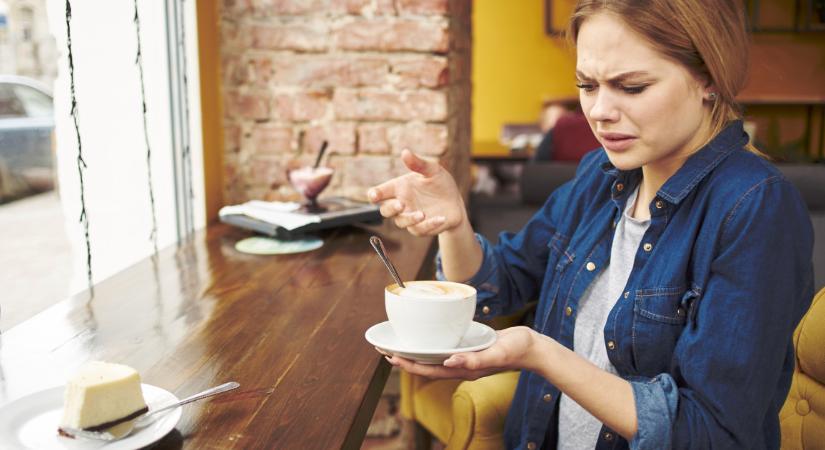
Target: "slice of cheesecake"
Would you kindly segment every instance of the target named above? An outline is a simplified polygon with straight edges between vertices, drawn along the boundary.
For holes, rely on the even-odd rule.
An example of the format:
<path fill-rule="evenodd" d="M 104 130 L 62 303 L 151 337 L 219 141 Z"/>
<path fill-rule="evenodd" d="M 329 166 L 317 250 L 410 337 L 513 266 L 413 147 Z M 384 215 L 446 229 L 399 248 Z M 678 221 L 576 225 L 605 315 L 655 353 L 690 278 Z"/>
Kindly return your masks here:
<path fill-rule="evenodd" d="M 148 411 L 148 409 L 142 394 L 140 376 L 133 368 L 124 365 L 101 362 L 91 362 L 85 366 L 68 381 L 64 396 L 64 409 L 59 431 L 66 435 L 65 427 L 90 431 L 101 431 L 135 418 Z"/>

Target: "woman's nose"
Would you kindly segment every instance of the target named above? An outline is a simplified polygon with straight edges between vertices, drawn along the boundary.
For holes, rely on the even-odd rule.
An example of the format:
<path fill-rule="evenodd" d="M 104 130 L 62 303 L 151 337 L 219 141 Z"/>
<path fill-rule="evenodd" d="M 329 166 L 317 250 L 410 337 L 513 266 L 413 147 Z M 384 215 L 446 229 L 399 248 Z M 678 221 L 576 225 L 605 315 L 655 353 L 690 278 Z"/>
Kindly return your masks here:
<path fill-rule="evenodd" d="M 613 94 L 606 89 L 599 89 L 591 99 L 592 103 L 589 109 L 589 114 L 590 119 L 595 121 L 614 122 L 619 120 L 619 111 Z"/>

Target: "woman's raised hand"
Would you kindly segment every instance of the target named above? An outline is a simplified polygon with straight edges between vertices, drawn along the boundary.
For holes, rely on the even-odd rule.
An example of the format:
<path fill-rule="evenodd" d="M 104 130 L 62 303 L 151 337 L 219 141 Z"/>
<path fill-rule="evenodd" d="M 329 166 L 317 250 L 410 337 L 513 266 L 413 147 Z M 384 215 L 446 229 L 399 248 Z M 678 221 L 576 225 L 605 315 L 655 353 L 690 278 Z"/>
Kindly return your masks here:
<path fill-rule="evenodd" d="M 450 173 L 437 163 L 422 159 L 405 149 L 401 156 L 403 162 L 411 172 L 368 189 L 367 195 L 371 202 L 376 203 L 381 202 L 380 211 L 383 217 L 392 218 L 398 227 L 407 229 L 410 233 L 417 236 L 438 234 L 455 228 L 468 220 L 461 193 Z"/>

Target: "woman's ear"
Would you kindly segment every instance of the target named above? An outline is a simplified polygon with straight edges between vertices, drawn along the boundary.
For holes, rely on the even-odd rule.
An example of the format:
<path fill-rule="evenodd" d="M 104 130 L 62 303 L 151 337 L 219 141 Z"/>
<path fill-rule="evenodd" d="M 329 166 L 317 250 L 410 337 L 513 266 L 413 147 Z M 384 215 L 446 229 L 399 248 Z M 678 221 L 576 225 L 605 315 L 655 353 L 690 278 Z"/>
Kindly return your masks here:
<path fill-rule="evenodd" d="M 716 101 L 718 97 L 718 90 L 712 81 L 708 80 L 709 81 L 704 82 L 703 92 L 702 93 L 703 101 L 712 103 Z"/>
<path fill-rule="evenodd" d="M 703 84 L 703 94 L 702 94 L 704 102 L 711 102 L 711 103 L 716 101 L 718 97 L 718 90 L 711 80 L 705 80 Z"/>

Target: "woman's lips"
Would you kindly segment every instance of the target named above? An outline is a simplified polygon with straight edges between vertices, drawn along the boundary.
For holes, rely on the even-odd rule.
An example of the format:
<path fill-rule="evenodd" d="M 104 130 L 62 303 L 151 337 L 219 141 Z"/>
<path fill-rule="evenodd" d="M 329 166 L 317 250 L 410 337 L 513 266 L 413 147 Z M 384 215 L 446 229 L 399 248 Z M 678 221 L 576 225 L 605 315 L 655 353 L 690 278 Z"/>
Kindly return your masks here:
<path fill-rule="evenodd" d="M 635 136 L 618 133 L 599 133 L 599 138 L 606 150 L 617 152 L 624 151 L 634 144 L 637 138 Z"/>

